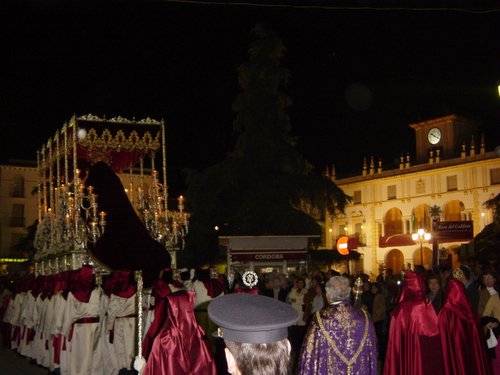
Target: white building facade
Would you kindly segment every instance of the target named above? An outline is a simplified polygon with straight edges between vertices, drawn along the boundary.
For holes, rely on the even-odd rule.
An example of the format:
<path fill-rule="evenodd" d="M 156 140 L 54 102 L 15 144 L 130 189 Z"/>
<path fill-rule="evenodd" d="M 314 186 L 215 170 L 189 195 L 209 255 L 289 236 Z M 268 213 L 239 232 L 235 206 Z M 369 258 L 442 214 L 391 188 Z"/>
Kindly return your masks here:
<path fill-rule="evenodd" d="M 432 216 L 441 221 L 455 221 L 472 222 L 474 237 L 493 219 L 491 210 L 486 209 L 483 204 L 500 193 L 500 159 L 496 152 L 486 152 L 483 139 L 476 154 L 473 140 L 467 152 L 464 144 L 458 147 L 458 156 L 445 160 L 441 160 L 439 149 L 430 144 L 429 149 L 416 151 L 428 153 L 428 162 L 412 166 L 409 155 L 401 156 L 399 169 L 383 171 L 381 162 L 375 163 L 372 158 L 369 163 L 365 161 L 361 175 L 353 177 L 334 180 L 336 184 L 354 200 L 346 207 L 345 214 L 334 218 L 327 217 L 325 223 L 326 248 L 334 248 L 336 239 L 343 235 L 358 238 L 358 250 L 361 254 L 364 272 L 374 277 L 383 269 L 391 268 L 397 273 L 409 265 L 423 264 L 428 270 L 432 265 L 432 240 L 420 244 L 412 241 L 411 236 L 419 227 L 432 233 Z M 448 261 L 452 267 L 459 264 L 455 250 L 465 241 L 457 241 L 439 243 L 439 259 Z M 428 131 L 440 128 L 442 133 L 446 133 L 444 129 L 458 119 L 455 115 L 411 126 Z"/>

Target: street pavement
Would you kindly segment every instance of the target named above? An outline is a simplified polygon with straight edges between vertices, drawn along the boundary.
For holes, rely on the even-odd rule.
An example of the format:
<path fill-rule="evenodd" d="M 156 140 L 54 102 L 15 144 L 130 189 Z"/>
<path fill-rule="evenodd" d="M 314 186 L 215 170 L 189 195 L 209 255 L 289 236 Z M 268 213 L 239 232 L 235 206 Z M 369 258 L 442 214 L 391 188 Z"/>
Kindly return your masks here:
<path fill-rule="evenodd" d="M 0 347 L 0 375 L 46 375 L 49 373 L 47 369 L 40 367 L 35 364 L 31 364 L 29 360 L 10 349 L 5 347 Z"/>

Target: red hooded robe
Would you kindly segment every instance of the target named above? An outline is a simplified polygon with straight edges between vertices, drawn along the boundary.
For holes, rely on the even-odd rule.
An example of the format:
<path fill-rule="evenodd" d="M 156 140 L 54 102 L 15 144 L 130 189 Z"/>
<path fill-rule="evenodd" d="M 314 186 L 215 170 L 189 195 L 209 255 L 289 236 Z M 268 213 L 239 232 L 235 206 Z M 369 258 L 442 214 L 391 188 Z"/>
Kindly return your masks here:
<path fill-rule="evenodd" d="M 387 351 L 384 368 L 384 375 L 443 375 L 443 370 L 441 356 L 441 350 L 437 316 L 433 307 L 426 297 L 425 290 L 424 275 L 408 270 L 398 305 L 392 310 Z"/>
<path fill-rule="evenodd" d="M 442 308 L 439 313 L 439 328 L 441 335 L 441 339 L 444 362 L 444 373 L 447 375 L 491 375 L 490 365 L 486 353 L 485 341 L 479 327 L 479 318 L 473 310 L 471 305 L 465 293 L 464 284 L 457 280 L 451 280 L 448 284 L 446 290 L 446 300 Z"/>
<path fill-rule="evenodd" d="M 142 375 L 216 375 L 215 363 L 206 343 L 204 339 L 204 331 L 196 322 L 193 311 L 194 293 L 190 292 L 181 291 L 167 295 L 168 309 L 168 314 L 161 330 L 154 340 L 150 354 L 147 363 L 142 372 Z"/>

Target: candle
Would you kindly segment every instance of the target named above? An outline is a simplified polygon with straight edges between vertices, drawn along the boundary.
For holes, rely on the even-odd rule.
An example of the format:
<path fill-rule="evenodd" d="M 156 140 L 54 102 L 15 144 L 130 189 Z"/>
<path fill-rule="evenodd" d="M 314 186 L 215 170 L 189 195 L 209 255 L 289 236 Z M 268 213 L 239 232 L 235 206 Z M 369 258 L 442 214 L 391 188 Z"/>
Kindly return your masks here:
<path fill-rule="evenodd" d="M 102 211 L 101 211 L 99 215 L 100 215 L 100 223 L 99 223 L 103 231 L 104 231 L 104 227 L 106 226 L 106 212 Z"/>
<path fill-rule="evenodd" d="M 182 213 L 184 207 L 183 204 L 183 199 L 184 199 L 182 195 L 180 197 L 179 195 L 178 202 L 178 208 L 181 213 Z"/>

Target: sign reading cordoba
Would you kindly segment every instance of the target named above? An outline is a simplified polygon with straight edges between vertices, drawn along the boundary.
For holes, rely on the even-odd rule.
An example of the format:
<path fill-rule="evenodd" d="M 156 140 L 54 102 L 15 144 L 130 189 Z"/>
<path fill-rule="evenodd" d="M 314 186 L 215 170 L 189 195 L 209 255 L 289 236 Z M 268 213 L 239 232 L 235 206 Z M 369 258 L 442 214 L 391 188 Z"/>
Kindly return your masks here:
<path fill-rule="evenodd" d="M 260 252 L 259 250 L 255 250 L 250 252 L 244 251 L 232 251 L 231 254 L 233 261 L 275 261 L 299 259 L 307 259 L 307 250 L 301 251 L 289 251 L 281 249 L 277 249 L 271 252 Z"/>
<path fill-rule="evenodd" d="M 230 237 L 219 237 L 219 244 L 226 248 L 230 255 L 232 261 L 239 261 L 243 262 L 248 261 L 259 262 L 293 260 L 306 260 L 310 239 L 317 236 L 252 236 Z"/>
<path fill-rule="evenodd" d="M 473 239 L 473 221 L 443 221 L 441 222 L 435 222 L 433 229 L 433 237 L 437 239 L 440 242 L 447 242 L 454 241 L 452 242 L 464 241 Z"/>

